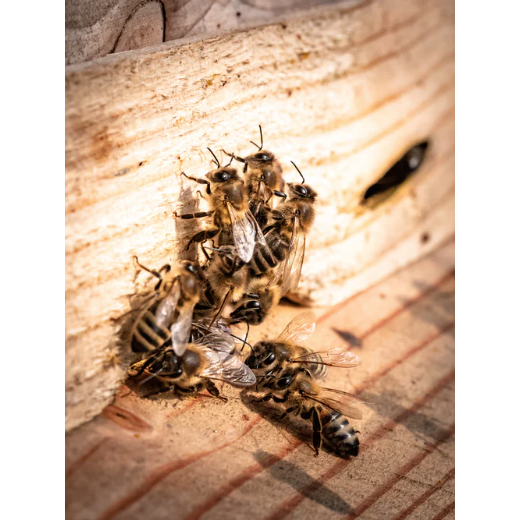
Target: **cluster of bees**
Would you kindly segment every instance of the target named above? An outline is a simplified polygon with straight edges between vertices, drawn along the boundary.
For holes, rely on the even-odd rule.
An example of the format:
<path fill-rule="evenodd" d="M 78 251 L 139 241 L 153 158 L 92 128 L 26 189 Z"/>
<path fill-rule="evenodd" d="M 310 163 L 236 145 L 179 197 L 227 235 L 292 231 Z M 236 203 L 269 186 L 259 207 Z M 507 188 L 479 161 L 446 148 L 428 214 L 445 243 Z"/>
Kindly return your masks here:
<path fill-rule="evenodd" d="M 281 298 L 297 289 L 304 258 L 306 237 L 313 223 L 317 193 L 308 185 L 299 169 L 292 163 L 303 182 L 285 183 L 281 165 L 272 152 L 263 149 L 262 127 L 257 152 L 244 158 L 223 151 L 231 160 L 223 167 L 211 150 L 216 167 L 202 179 L 182 175 L 204 186 L 210 210 L 174 216 L 183 219 L 206 218 L 211 225 L 193 236 L 187 245 L 201 248 L 205 261 L 183 261 L 174 266 L 166 265 L 157 271 L 144 266 L 135 258 L 136 265 L 157 279 L 156 285 L 144 298 L 131 327 L 131 349 L 141 357 L 128 370 L 129 378 L 142 384 L 151 380 L 159 386 L 147 396 L 171 391 L 178 395 L 206 390 L 212 395 L 225 401 L 214 382 L 219 381 L 260 392 L 257 402 L 275 401 L 285 408 L 282 418 L 291 413 L 311 421 L 313 430 L 313 445 L 317 456 L 324 440 L 334 452 L 343 457 L 358 455 L 359 439 L 346 417 L 361 418 L 357 398 L 348 393 L 324 387 L 317 382 L 325 377 L 328 366 L 349 368 L 359 365 L 359 358 L 343 347 L 316 353 L 301 345 L 315 329 L 315 317 L 310 311 L 297 316 L 276 339 L 260 341 L 253 346 L 232 333 L 232 326 L 241 322 L 248 326 L 261 324 Z M 243 164 L 242 176 L 232 165 L 233 160 Z"/>

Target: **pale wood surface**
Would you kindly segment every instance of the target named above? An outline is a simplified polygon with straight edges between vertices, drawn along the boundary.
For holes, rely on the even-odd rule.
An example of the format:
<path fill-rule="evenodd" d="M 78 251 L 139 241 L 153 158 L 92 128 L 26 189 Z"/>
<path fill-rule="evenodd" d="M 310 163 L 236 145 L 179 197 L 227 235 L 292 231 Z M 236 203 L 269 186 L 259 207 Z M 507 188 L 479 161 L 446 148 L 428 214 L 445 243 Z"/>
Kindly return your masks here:
<path fill-rule="evenodd" d="M 255 408 L 241 391 L 224 386 L 228 404 L 204 396 L 180 401 L 175 398 L 140 399 L 124 387 L 115 402 L 101 416 L 66 435 L 67 518 L 71 520 L 196 519 L 256 520 L 358 518 L 377 520 L 454 518 L 454 243 L 451 238 L 432 253 L 392 275 L 366 291 L 332 308 L 315 310 L 319 315 L 316 331 L 307 344 L 315 350 L 348 344 L 362 359 L 362 365 L 352 370 L 331 369 L 326 380 L 327 386 L 357 393 L 370 403 L 364 406 L 365 418 L 351 422 L 360 433 L 360 456 L 347 462 L 323 450 L 317 459 L 310 445 L 310 422 L 294 419 L 278 422 L 270 406 Z M 286 306 L 266 324 L 252 331 L 254 340 L 277 335 L 301 309 Z"/>
<path fill-rule="evenodd" d="M 66 0 L 66 64 L 80 63 L 113 53 L 153 46 L 166 41 L 180 43 L 195 38 L 199 39 L 216 36 L 224 33 L 241 30 L 268 23 L 281 22 L 300 16 L 316 14 L 331 4 L 356 5 L 361 0 L 100 0 Z"/>
<path fill-rule="evenodd" d="M 316 224 L 309 237 L 301 287 L 319 306 L 341 301 L 439 245 L 454 230 L 454 54 L 452 2 L 397 0 L 379 1 L 314 17 L 177 47 L 165 44 L 153 52 L 133 51 L 66 68 L 66 309 L 67 429 L 94 416 L 111 401 L 125 369 L 112 359 L 115 353 L 124 361 L 128 351 L 116 349 L 115 326 L 110 320 L 129 310 L 128 296 L 136 291 L 132 255 L 137 255 L 146 265 L 159 266 L 176 260 L 195 229 L 193 221 L 175 222 L 171 214 L 185 202 L 184 212 L 194 208 L 192 183 L 180 177 L 181 170 L 199 177 L 211 167 L 205 147 L 232 149 L 244 155 L 252 150 L 249 139 L 258 139 L 257 124 L 264 127 L 266 147 L 278 153 L 289 181 L 297 179 L 288 161 L 295 160 L 319 195 Z M 362 195 L 411 144 L 427 139 L 432 142 L 421 170 L 386 201 L 373 209 L 359 205 Z"/>

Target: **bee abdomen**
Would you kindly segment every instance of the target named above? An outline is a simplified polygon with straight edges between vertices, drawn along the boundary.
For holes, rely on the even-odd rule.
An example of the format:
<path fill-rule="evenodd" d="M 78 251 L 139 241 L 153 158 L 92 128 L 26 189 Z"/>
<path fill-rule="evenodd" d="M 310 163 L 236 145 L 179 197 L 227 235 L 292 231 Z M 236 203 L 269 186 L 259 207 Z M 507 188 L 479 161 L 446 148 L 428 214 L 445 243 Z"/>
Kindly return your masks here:
<path fill-rule="evenodd" d="M 154 314 L 148 310 L 139 318 L 132 335 L 132 350 L 135 352 L 144 352 L 160 348 L 170 337 L 170 332 L 166 329 L 157 325 Z"/>
<path fill-rule="evenodd" d="M 322 364 L 324 359 L 318 354 L 314 353 L 307 356 L 306 355 L 305 360 L 310 363 L 308 364 L 309 370 L 314 377 L 318 379 L 321 379 L 325 377 L 327 373 L 327 366 Z M 315 364 L 310 362 L 316 362 Z"/>
<path fill-rule="evenodd" d="M 256 276 L 257 275 L 262 274 L 266 272 L 277 265 L 278 261 L 269 248 L 263 245 L 257 244 L 254 252 L 252 260 L 250 262 L 250 266 Z"/>
<path fill-rule="evenodd" d="M 325 439 L 336 452 L 342 457 L 357 456 L 359 451 L 359 440 L 355 431 L 346 418 L 338 412 L 326 412 L 322 417 L 322 434 Z"/>

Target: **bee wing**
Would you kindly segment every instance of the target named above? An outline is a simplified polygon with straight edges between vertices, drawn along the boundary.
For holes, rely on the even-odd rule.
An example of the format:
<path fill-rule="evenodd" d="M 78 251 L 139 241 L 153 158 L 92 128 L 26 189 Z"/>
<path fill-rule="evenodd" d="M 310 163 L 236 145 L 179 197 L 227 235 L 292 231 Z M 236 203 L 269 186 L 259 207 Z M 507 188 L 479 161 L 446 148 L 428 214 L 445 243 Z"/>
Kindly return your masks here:
<path fill-rule="evenodd" d="M 287 259 L 287 264 L 285 268 L 282 283 L 282 294 L 284 295 L 297 289 L 299 282 L 304 259 L 306 238 L 299 224 L 299 219 L 295 218 L 294 238 Z"/>
<path fill-rule="evenodd" d="M 210 348 L 213 350 L 226 353 L 231 354 L 234 348 L 235 339 L 231 336 L 223 331 L 218 330 L 214 330 L 204 336 L 200 342 L 201 344 Z"/>
<path fill-rule="evenodd" d="M 186 349 L 191 330 L 193 310 L 193 306 L 191 304 L 189 307 L 183 308 L 180 311 L 178 319 L 170 326 L 173 350 L 177 356 L 182 356 Z"/>
<path fill-rule="evenodd" d="M 346 348 L 340 347 L 324 351 L 309 352 L 294 359 L 296 361 L 303 363 L 308 362 L 310 363 L 321 364 L 334 367 L 349 368 L 359 366 L 361 362 L 357 355 L 349 351 Z M 321 357 L 321 361 L 315 359 L 314 355 L 318 355 Z"/>
<path fill-rule="evenodd" d="M 285 341 L 295 343 L 303 342 L 311 336 L 315 329 L 316 315 L 312 312 L 308 311 L 300 314 L 293 319 L 284 329 L 277 339 L 277 341 Z"/>
<path fill-rule="evenodd" d="M 268 286 L 280 284 L 282 296 L 290 292 L 295 291 L 299 283 L 305 252 L 305 246 L 306 238 L 299 224 L 299 220 L 295 217 L 293 231 L 289 248 L 286 258 L 280 263 L 273 277 Z"/>
<path fill-rule="evenodd" d="M 179 283 L 175 283 L 170 291 L 167 295 L 159 304 L 155 313 L 156 317 L 156 322 L 158 326 L 163 327 L 168 327 L 172 323 L 176 310 L 181 291 Z"/>
<path fill-rule="evenodd" d="M 348 417 L 355 419 L 362 419 L 363 415 L 361 410 L 357 406 L 364 401 L 351 394 L 339 390 L 324 388 L 322 386 L 320 393 L 316 398 L 309 396 L 312 399 Z"/>
<path fill-rule="evenodd" d="M 233 385 L 245 387 L 254 385 L 256 382 L 256 377 L 250 368 L 246 365 L 237 357 L 225 352 L 213 350 L 207 347 L 203 347 L 207 358 L 210 362 L 209 366 L 202 372 L 202 376 L 210 378 L 220 379 Z"/>
<path fill-rule="evenodd" d="M 256 242 L 266 244 L 263 234 L 254 217 L 249 210 L 244 211 L 241 217 L 232 205 L 228 203 L 227 207 L 231 222 L 234 241 L 238 256 L 247 264 L 252 258 Z"/>

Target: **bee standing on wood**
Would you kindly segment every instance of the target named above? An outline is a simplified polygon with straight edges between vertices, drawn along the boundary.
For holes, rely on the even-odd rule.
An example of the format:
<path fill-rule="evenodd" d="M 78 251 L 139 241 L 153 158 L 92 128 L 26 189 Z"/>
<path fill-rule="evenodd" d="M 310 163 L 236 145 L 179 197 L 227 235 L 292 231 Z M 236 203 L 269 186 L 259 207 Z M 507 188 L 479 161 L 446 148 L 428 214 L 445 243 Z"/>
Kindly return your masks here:
<path fill-rule="evenodd" d="M 246 184 L 246 189 L 248 196 L 250 210 L 262 229 L 266 225 L 270 211 L 272 207 L 272 199 L 273 195 L 285 198 L 286 194 L 283 192 L 285 183 L 282 177 L 282 167 L 280 163 L 272 152 L 263 149 L 263 137 L 262 128 L 259 124 L 261 141 L 259 146 L 255 143 L 251 141 L 252 144 L 258 148 L 258 152 L 250 155 L 244 158 L 225 153 L 233 157 L 238 161 L 244 163 L 243 173 L 245 174 Z"/>
<path fill-rule="evenodd" d="M 264 244 L 265 240 L 261 230 L 249 209 L 244 182 L 238 175 L 236 169 L 230 167 L 233 157 L 227 166 L 222 167 L 210 148 L 217 168 L 206 174 L 207 180 L 190 177 L 183 173 L 188 178 L 206 186 L 206 192 L 209 196 L 210 211 L 181 215 L 173 214 L 179 218 L 186 219 L 199 218 L 213 216 L 213 226 L 196 234 L 189 242 L 187 248 L 193 243 L 202 243 L 218 235 L 218 245 L 235 245 L 238 257 L 244 262 L 249 262 L 252 257 L 256 242 Z"/>
<path fill-rule="evenodd" d="M 181 356 L 184 352 L 190 336 L 193 310 L 200 298 L 205 279 L 201 269 L 196 263 L 185 261 L 180 263 L 173 270 L 169 264 L 164 266 L 158 271 L 152 270 L 139 263 L 138 258 L 134 257 L 135 262 L 141 268 L 158 278 L 154 293 L 141 307 L 131 330 L 131 347 L 134 352 L 150 352 L 161 348 L 170 342 L 176 355 Z"/>
<path fill-rule="evenodd" d="M 168 347 L 153 352 L 146 358 L 131 365 L 128 373 L 131 378 L 136 378 L 145 372 L 149 375 L 142 383 L 155 378 L 163 385 L 160 389 L 149 394 L 148 397 L 173 390 L 179 393 L 192 393 L 207 389 L 211 395 L 223 399 L 213 381 L 220 380 L 236 386 L 243 387 L 254 385 L 256 381 L 254 373 L 235 354 L 234 338 L 222 331 L 214 329 L 211 333 L 207 334 L 197 343 L 190 343 L 182 356 L 176 356 L 172 349 Z"/>
<path fill-rule="evenodd" d="M 346 418 L 362 419 L 362 414 L 358 407 L 360 400 L 351 394 L 338 390 L 326 388 L 317 384 L 307 370 L 296 370 L 286 369 L 277 376 L 269 377 L 259 384 L 268 394 L 257 401 L 268 401 L 272 399 L 276 402 L 284 404 L 285 411 L 279 419 L 283 419 L 288 415 L 292 413 L 305 419 L 311 420 L 313 427 L 313 446 L 315 451 L 317 457 L 324 438 L 332 450 L 342 457 L 357 456 L 359 449 L 359 440 L 356 433 Z"/>
<path fill-rule="evenodd" d="M 352 368 L 360 364 L 359 358 L 353 353 L 342 347 L 315 352 L 300 344 L 311 336 L 315 329 L 316 315 L 311 312 L 305 312 L 295 317 L 275 340 L 266 340 L 258 342 L 254 345 L 252 352 L 245 362 L 255 373 L 259 377 L 265 379 L 276 375 L 285 370 L 296 371 L 300 370 L 308 371 L 311 376 L 317 378 L 324 378 L 327 372 L 327 366 L 346 368 Z"/>

